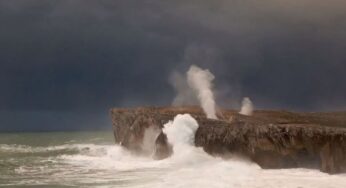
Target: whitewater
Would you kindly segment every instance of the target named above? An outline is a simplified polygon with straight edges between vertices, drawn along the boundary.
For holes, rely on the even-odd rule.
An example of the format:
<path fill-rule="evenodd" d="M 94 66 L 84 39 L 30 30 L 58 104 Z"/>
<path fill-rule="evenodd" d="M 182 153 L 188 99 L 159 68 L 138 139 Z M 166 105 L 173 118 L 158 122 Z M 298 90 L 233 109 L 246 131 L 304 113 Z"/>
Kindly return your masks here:
<path fill-rule="evenodd" d="M 270 187 L 297 188 L 341 188 L 346 187 L 346 175 L 328 175 L 317 170 L 305 169 L 295 169 L 263 170 L 257 165 L 246 160 L 231 156 L 226 160 L 206 154 L 203 149 L 194 146 L 194 134 L 198 127 L 197 122 L 190 115 L 186 114 L 177 117 L 165 125 L 163 131 L 167 134 L 168 140 L 173 146 L 174 155 L 164 160 L 153 160 L 151 156 L 136 156 L 114 143 L 111 131 L 107 132 L 25 133 L 0 133 L 0 186 L 5 187 L 96 187 L 104 188 L 113 187 L 145 188 L 150 187 L 180 188 L 189 187 L 208 188 L 212 187 L 221 188 L 240 188 L 247 187 L 266 188 Z"/>

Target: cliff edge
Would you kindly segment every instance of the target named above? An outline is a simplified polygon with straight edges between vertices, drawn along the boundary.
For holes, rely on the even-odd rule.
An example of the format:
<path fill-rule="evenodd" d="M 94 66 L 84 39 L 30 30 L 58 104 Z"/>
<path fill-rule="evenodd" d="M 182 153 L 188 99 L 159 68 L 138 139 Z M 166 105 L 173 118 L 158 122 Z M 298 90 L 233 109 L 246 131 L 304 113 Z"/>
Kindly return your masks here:
<path fill-rule="evenodd" d="M 174 118 L 178 114 L 190 113 L 196 120 L 200 124 L 195 136 L 195 145 L 204 149 L 208 154 L 226 157 L 230 154 L 243 156 L 258 164 L 263 168 L 295 168 L 299 167 L 308 168 L 317 168 L 324 172 L 331 173 L 339 173 L 346 172 L 346 113 L 342 112 L 328 113 L 296 113 L 284 111 L 255 111 L 252 116 L 243 116 L 232 110 L 220 110 L 218 113 L 219 120 L 215 120 L 207 119 L 201 109 L 197 107 L 171 107 L 163 108 L 149 107 L 145 108 L 121 109 L 113 108 L 110 112 L 112 119 L 115 142 L 134 152 L 144 154 L 150 154 L 154 152 L 154 157 L 160 159 L 168 157 L 172 151 L 166 137 L 162 132 L 163 125 Z"/>

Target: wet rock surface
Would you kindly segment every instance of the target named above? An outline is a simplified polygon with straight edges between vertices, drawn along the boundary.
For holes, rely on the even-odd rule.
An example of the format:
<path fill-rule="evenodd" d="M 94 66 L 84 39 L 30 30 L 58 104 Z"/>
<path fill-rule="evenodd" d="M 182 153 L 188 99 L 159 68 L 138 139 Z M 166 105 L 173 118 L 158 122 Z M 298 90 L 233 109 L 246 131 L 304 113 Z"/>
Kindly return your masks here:
<path fill-rule="evenodd" d="M 308 168 L 317 168 L 324 172 L 331 173 L 339 173 L 346 172 L 346 113 L 342 112 L 328 113 L 297 113 L 282 111 L 255 111 L 254 116 L 243 116 L 232 110 L 220 110 L 218 113 L 219 120 L 215 120 L 207 119 L 200 108 L 196 107 L 165 107 L 157 108 L 149 107 L 145 108 L 123 109 L 111 109 L 110 113 L 112 118 L 114 134 L 116 143 L 121 145 L 136 153 L 144 153 L 148 151 L 148 148 L 143 146 L 143 141 L 147 139 L 146 131 L 149 127 L 157 132 L 148 136 L 156 136 L 153 145 L 154 158 L 161 159 L 168 157 L 172 153 L 172 149 L 165 136 L 161 130 L 164 124 L 171 120 L 178 114 L 190 113 L 198 122 L 199 126 L 195 136 L 195 145 L 204 149 L 208 154 L 222 156 L 230 154 L 235 154 L 244 156 L 257 163 L 263 168 L 295 168 L 299 167 Z"/>

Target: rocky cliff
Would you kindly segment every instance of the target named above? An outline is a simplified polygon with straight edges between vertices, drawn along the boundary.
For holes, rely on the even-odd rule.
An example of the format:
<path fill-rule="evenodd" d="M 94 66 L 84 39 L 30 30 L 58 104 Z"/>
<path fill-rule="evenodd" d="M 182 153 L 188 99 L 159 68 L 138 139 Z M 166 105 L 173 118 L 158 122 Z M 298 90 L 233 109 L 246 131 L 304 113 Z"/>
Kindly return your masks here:
<path fill-rule="evenodd" d="M 174 118 L 178 114 L 189 113 L 198 121 L 199 125 L 195 138 L 195 143 L 197 147 L 202 147 L 207 152 L 212 155 L 226 156 L 233 155 L 240 155 L 249 159 L 257 163 L 263 168 L 293 168 L 297 167 L 318 168 L 327 173 L 337 173 L 346 172 L 346 128 L 346 113 L 297 113 L 282 111 L 256 111 L 253 116 L 244 116 L 239 114 L 235 111 L 227 110 L 220 110 L 218 113 L 219 120 L 212 120 L 206 118 L 201 109 L 194 107 L 186 107 L 176 108 L 170 107 L 168 108 L 146 108 L 124 109 L 111 109 L 111 114 L 115 139 L 116 142 L 134 152 L 145 154 L 155 153 L 154 157 L 158 159 L 168 157 L 172 151 L 166 137 L 161 130 L 163 125 Z"/>

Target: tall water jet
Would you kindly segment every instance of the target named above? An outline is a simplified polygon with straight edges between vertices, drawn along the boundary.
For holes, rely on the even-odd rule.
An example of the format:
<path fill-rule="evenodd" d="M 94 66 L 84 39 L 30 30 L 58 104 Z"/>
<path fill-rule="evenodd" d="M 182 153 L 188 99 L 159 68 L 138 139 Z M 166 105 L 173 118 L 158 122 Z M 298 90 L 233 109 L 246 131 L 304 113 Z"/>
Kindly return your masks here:
<path fill-rule="evenodd" d="M 173 121 L 170 121 L 164 125 L 163 132 L 163 133 L 167 134 L 168 142 L 173 145 L 173 150 L 177 150 L 181 147 L 188 146 L 194 146 L 195 138 L 195 133 L 199 126 L 196 120 L 189 114 L 178 114 L 174 119 Z"/>
<path fill-rule="evenodd" d="M 254 106 L 251 100 L 249 99 L 251 98 L 245 97 L 242 102 L 242 106 L 240 111 L 239 113 L 243 115 L 250 116 L 252 115 L 254 110 Z"/>
<path fill-rule="evenodd" d="M 199 101 L 207 117 L 208 118 L 213 119 L 217 119 L 216 112 L 214 95 L 212 89 L 213 86 L 212 81 L 213 81 L 215 77 L 214 76 L 208 69 L 204 70 L 199 67 L 195 65 L 192 65 L 188 71 L 187 74 L 187 82 L 188 84 L 193 90 L 196 94 Z"/>

